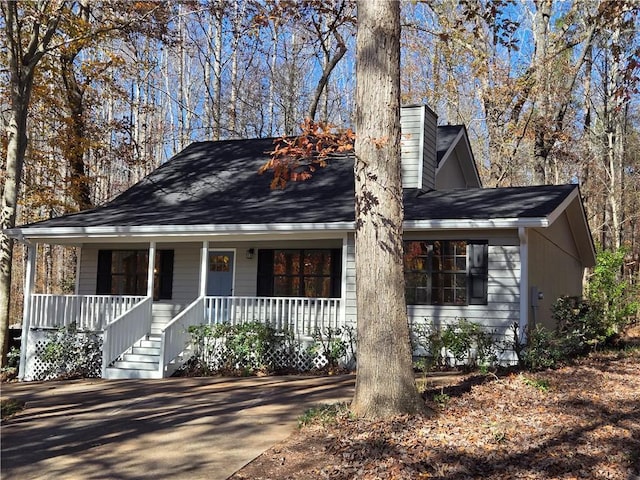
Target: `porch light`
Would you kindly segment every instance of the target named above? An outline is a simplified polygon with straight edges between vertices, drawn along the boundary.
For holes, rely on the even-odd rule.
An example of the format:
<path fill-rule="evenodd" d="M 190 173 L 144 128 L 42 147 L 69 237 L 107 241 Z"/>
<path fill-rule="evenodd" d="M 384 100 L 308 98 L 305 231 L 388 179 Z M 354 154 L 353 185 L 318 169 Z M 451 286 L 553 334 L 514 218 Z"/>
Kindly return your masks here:
<path fill-rule="evenodd" d="M 246 250 L 246 258 L 249 259 L 253 259 L 255 254 L 255 250 L 254 248 L 250 248 Z"/>

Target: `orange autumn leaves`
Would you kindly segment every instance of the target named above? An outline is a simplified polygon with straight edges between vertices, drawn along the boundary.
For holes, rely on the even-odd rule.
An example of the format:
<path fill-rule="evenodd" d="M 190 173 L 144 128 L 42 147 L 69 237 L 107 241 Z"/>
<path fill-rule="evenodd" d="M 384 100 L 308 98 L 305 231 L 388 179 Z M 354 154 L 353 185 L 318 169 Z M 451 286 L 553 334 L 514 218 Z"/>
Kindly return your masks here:
<path fill-rule="evenodd" d="M 297 182 L 309 180 L 317 169 L 326 167 L 329 160 L 333 156 L 353 151 L 355 135 L 352 129 L 340 129 L 331 124 L 323 122 L 315 122 L 307 118 L 301 125 L 301 134 L 294 137 L 280 137 L 274 140 L 275 147 L 273 151 L 269 152 L 270 158 L 259 170 L 260 175 L 268 171 L 273 171 L 273 178 L 270 185 L 272 189 L 284 189 L 288 182 Z"/>

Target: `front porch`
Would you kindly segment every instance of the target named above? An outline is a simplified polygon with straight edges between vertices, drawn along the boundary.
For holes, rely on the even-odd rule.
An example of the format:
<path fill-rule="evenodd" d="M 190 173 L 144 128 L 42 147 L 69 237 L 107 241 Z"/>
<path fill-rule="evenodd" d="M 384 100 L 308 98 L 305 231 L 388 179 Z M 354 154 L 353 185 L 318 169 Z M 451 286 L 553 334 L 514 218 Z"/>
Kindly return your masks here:
<path fill-rule="evenodd" d="M 71 295 L 31 294 L 25 304 L 25 314 L 23 322 L 20 379 L 32 380 L 43 367 L 38 357 L 49 331 L 63 327 L 75 326 L 79 334 L 96 333 L 102 337 L 102 378 L 160 378 L 171 376 L 191 355 L 189 327 L 204 324 L 225 324 L 235 325 L 250 322 L 259 322 L 270 326 L 279 332 L 287 332 L 300 342 L 310 342 L 316 331 L 344 326 L 340 298 L 223 296 L 200 296 L 167 322 L 154 315 L 154 303 L 151 296 Z"/>

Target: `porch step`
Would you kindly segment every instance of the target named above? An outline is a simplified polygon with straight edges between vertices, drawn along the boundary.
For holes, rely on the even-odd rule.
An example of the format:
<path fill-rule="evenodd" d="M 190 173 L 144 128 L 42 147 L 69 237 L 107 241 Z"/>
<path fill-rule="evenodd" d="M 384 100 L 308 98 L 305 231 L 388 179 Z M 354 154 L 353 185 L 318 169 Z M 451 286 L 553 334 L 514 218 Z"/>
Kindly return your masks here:
<path fill-rule="evenodd" d="M 147 364 L 152 363 L 158 364 L 160 358 L 159 351 L 156 353 L 140 353 L 136 352 L 132 353 L 127 353 L 123 355 L 123 360 L 121 361 L 128 362 L 139 362 Z"/>
<path fill-rule="evenodd" d="M 106 378 L 113 379 L 162 378 L 162 374 L 159 370 L 161 345 L 161 336 L 152 333 L 135 343 L 128 352 L 124 353 L 119 360 L 115 361 L 112 366 L 106 369 Z"/>
<path fill-rule="evenodd" d="M 107 367 L 105 379 L 157 379 L 162 378 L 161 374 L 157 371 L 148 370 L 128 369 L 112 367 Z"/>
<path fill-rule="evenodd" d="M 132 354 L 139 355 L 158 356 L 159 357 L 160 352 L 160 348 L 159 346 L 155 347 L 133 346 L 132 349 Z"/>
<path fill-rule="evenodd" d="M 125 360 L 118 360 L 112 365 L 116 368 L 128 370 L 158 370 L 158 362 L 148 361 L 134 361 L 126 359 L 128 355 L 124 355 Z"/>

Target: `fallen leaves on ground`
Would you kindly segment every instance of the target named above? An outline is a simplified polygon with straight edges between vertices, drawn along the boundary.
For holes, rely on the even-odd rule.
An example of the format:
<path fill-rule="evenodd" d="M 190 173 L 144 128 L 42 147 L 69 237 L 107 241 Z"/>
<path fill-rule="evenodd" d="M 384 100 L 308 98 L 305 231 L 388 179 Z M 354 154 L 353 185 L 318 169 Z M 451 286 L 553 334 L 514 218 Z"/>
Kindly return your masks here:
<path fill-rule="evenodd" d="M 281 444 L 269 450 L 233 476 L 233 480 L 304 479 L 448 479 L 605 479 L 640 480 L 640 350 L 630 352 L 598 353 L 564 368 L 537 373 L 520 373 L 501 378 L 486 376 L 467 379 L 465 384 L 425 392 L 426 401 L 435 413 L 429 417 L 399 417 L 383 421 L 354 420 L 346 416 L 333 425 L 306 427 Z M 438 403 L 433 400 L 439 394 Z"/>

